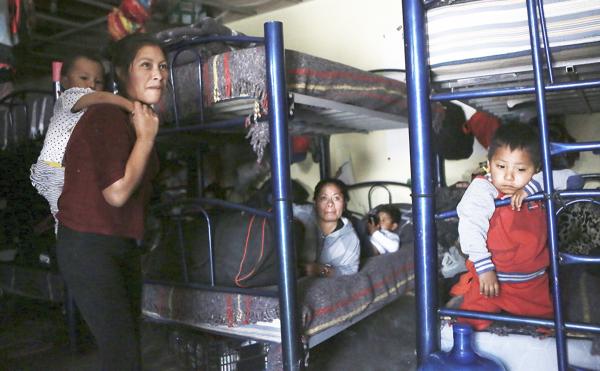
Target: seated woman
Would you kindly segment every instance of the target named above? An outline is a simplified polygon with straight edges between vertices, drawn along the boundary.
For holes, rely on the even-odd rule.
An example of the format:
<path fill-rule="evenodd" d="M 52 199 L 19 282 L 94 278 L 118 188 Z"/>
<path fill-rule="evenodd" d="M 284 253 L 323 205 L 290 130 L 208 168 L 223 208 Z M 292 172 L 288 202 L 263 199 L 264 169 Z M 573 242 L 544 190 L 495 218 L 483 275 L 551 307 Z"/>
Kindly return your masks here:
<path fill-rule="evenodd" d="M 316 261 L 305 264 L 302 271 L 308 276 L 328 277 L 353 274 L 359 270 L 360 246 L 358 237 L 351 223 L 347 218 L 342 216 L 346 208 L 346 204 L 349 199 L 346 185 L 338 179 L 323 179 L 316 185 L 313 198 L 314 202 L 314 208 L 310 205 L 294 205 L 294 216 L 303 221 L 307 229 L 315 228 L 318 235 L 316 251 Z M 307 221 L 312 219 L 313 223 Z"/>

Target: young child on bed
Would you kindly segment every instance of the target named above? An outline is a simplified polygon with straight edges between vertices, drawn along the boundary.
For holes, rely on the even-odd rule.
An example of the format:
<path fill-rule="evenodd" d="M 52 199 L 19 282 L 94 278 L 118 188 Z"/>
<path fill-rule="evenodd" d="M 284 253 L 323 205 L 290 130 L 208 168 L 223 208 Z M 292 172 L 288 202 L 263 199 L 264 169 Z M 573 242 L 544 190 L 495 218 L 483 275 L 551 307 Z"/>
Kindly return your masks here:
<path fill-rule="evenodd" d="M 488 152 L 488 175 L 475 178 L 467 189 L 457 208 L 459 219 L 459 236 L 462 252 L 468 256 L 467 265 L 468 270 L 451 290 L 451 295 L 463 297 L 460 309 L 497 313 L 503 310 L 512 314 L 551 318 L 553 312 L 546 270 L 549 264 L 546 218 L 541 202 L 530 202 L 522 207 L 520 203 L 513 203 L 514 207 L 495 207 L 494 200 L 514 196 L 529 187 L 540 166 L 540 150 L 536 131 L 526 124 L 506 124 L 496 131 Z M 486 329 L 492 321 L 458 318 L 462 322 L 468 322 L 478 330 Z"/>
<path fill-rule="evenodd" d="M 394 252 L 398 250 L 400 245 L 400 240 L 399 236 L 396 232 L 400 223 L 401 215 L 399 210 L 391 205 L 386 204 L 378 206 L 375 210 L 375 215 L 369 218 L 367 226 L 370 237 L 369 239 L 371 244 L 372 254 L 377 255 Z"/>
<path fill-rule="evenodd" d="M 61 85 L 65 90 L 55 102 L 53 114 L 44 141 L 43 147 L 36 163 L 32 165 L 30 179 L 33 185 L 37 190 L 49 203 L 51 213 L 54 217 L 58 211 L 57 202 L 63 188 L 64 180 L 64 168 L 62 162 L 66 147 L 71 133 L 88 106 L 105 103 L 118 105 L 129 112 L 133 112 L 133 104 L 127 99 L 111 93 L 95 90 L 102 90 L 104 85 L 104 69 L 100 59 L 92 55 L 78 54 L 66 60 L 63 64 L 61 75 Z"/>

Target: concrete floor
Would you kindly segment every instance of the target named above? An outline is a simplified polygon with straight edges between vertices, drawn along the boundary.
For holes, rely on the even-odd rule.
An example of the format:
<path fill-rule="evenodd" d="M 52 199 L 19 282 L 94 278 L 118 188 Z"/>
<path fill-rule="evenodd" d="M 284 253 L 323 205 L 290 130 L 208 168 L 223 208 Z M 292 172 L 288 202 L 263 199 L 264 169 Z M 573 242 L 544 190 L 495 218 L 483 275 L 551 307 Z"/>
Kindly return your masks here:
<path fill-rule="evenodd" d="M 70 351 L 61 308 L 23 299 L 12 299 L 0 298 L 1 323 L 0 332 L 0 369 L 10 371 L 22 370 L 27 371 L 94 371 L 99 369 L 97 355 L 93 341 L 84 333 L 82 337 L 81 351 L 74 355 Z M 331 370 L 359 370 L 363 371 L 392 370 L 416 370 L 415 344 L 414 297 L 407 296 L 400 299 L 316 347 L 310 351 L 310 370 L 326 371 Z M 172 327 L 144 322 L 142 333 L 144 371 L 173 371 L 194 369 L 190 365 L 189 341 L 186 345 L 177 344 L 178 340 Z"/>

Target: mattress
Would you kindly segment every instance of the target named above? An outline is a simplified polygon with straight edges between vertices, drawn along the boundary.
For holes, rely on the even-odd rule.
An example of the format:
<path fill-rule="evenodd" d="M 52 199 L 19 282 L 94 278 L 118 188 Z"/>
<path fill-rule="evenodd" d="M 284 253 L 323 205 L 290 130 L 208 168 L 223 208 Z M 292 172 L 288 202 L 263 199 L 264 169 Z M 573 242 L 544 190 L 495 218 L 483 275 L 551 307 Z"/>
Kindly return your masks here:
<path fill-rule="evenodd" d="M 299 314 L 303 333 L 309 340 L 311 346 L 338 332 L 371 313 L 376 311 L 399 296 L 412 292 L 414 288 L 413 247 L 411 242 L 407 242 L 395 253 L 369 258 L 357 274 L 326 279 L 320 278 L 303 278 L 298 282 Z M 273 342 L 280 342 L 279 306 L 275 287 L 265 288 L 274 295 L 253 295 L 211 291 L 187 287 L 154 283 L 144 283 L 142 308 L 144 317 L 153 320 L 182 324 L 222 334 Z"/>
<path fill-rule="evenodd" d="M 236 110 L 218 110 L 219 103 L 241 100 L 248 102 L 245 107 L 245 114 L 252 115 L 256 121 L 267 113 L 265 51 L 264 46 L 233 50 L 212 56 L 203 61 L 200 69 L 192 51 L 184 51 L 173 65 L 174 79 L 169 93 L 164 96 L 158 107 L 164 122 L 174 122 L 173 102 L 177 101 L 178 116 L 191 123 L 198 123 L 200 112 L 209 120 L 224 119 L 241 114 Z M 345 65 L 291 50 L 286 50 L 285 55 L 287 86 L 289 91 L 300 94 L 405 117 L 407 112 L 405 83 Z M 404 122 L 396 119 L 398 127 Z M 369 124 L 364 123 L 366 130 Z"/>
<path fill-rule="evenodd" d="M 530 43 L 528 27 L 526 4 L 524 0 L 480 0 L 438 7 L 428 10 L 426 16 L 429 56 L 433 81 L 437 82 L 511 72 L 531 71 Z M 596 0 L 544 0 L 544 10 L 548 32 L 549 43 L 552 51 L 554 66 L 570 66 L 587 64 L 600 61 L 600 2 Z"/>

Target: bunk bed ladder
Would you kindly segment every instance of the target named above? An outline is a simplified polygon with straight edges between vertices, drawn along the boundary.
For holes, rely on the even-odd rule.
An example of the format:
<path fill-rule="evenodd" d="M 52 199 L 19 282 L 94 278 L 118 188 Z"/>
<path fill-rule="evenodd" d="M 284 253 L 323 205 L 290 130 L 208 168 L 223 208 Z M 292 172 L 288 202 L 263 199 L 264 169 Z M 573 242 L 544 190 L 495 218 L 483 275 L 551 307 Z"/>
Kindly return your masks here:
<path fill-rule="evenodd" d="M 546 107 L 545 92 L 600 87 L 600 80 L 555 83 L 551 65 L 552 61 L 544 17 L 542 0 L 526 0 L 535 82 L 535 87 L 519 87 L 446 93 L 429 96 L 429 73 L 425 40 L 424 7 L 422 0 L 403 0 L 405 48 L 411 160 L 413 211 L 415 234 L 415 265 L 417 309 L 417 361 L 421 365 L 428 355 L 436 351 L 439 341 L 437 318 L 439 314 L 475 318 L 480 318 L 555 327 L 558 369 L 564 371 L 568 368 L 565 330 L 570 329 L 600 333 L 600 325 L 565 323 L 562 312 L 558 274 L 560 264 L 600 263 L 599 257 L 583 257 L 558 253 L 556 206 L 553 199 L 555 195 L 572 198 L 600 196 L 598 191 L 578 191 L 554 192 L 550 156 L 564 152 L 594 150 L 600 148 L 600 143 L 550 143 Z M 436 299 L 437 292 L 436 281 L 437 267 L 433 199 L 434 179 L 430 170 L 431 158 L 430 118 L 429 101 L 434 101 L 481 97 L 504 96 L 514 94 L 532 94 L 536 95 L 544 176 L 544 194 L 530 197 L 531 200 L 544 200 L 547 214 L 551 265 L 550 275 L 555 312 L 554 321 L 514 316 L 446 309 L 439 309 Z M 550 83 L 546 87 L 543 75 L 543 64 L 538 29 L 539 17 L 542 30 L 547 67 Z M 455 212 L 446 215 L 455 216 Z"/>

